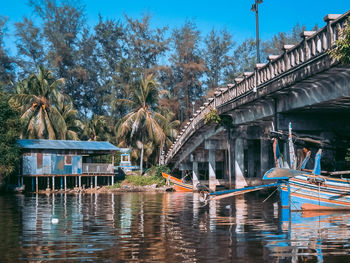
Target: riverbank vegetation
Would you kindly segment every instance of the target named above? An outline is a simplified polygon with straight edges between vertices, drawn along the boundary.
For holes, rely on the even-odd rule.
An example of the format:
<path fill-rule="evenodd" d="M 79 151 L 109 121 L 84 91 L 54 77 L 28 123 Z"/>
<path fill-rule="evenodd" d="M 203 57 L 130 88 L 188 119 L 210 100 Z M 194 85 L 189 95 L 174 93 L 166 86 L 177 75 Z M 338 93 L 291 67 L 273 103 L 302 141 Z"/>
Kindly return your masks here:
<path fill-rule="evenodd" d="M 19 153 L 19 147 L 16 146 L 16 143 L 20 129 L 20 123 L 18 114 L 8 105 L 9 96 L 0 91 L 0 155 L 0 189 L 3 182 L 3 179 L 18 169 Z"/>
<path fill-rule="evenodd" d="M 166 180 L 162 177 L 161 172 L 170 173 L 170 169 L 166 166 L 164 165 L 160 165 L 158 166 L 153 166 L 146 171 L 144 175 L 140 176 L 140 173 L 138 172 L 129 173 L 125 178 L 126 179 L 118 181 L 112 186 L 110 186 L 111 189 L 118 188 L 126 188 L 136 186 L 140 186 L 155 185 L 156 187 L 160 187 L 165 185 L 166 184 Z"/>
<path fill-rule="evenodd" d="M 213 94 L 216 89 L 234 81 L 235 77 L 242 76 L 244 71 L 252 71 L 256 63 L 255 44 L 254 39 L 247 39 L 237 44 L 231 33 L 224 29 L 214 29 L 205 36 L 199 31 L 194 21 L 185 20 L 183 25 L 176 28 L 152 26 L 152 19 L 150 15 L 144 15 L 138 18 L 128 16 L 113 18 L 107 18 L 100 14 L 98 22 L 93 26 L 86 22 L 84 6 L 78 1 L 29 0 L 29 4 L 32 9 L 34 19 L 29 16 L 13 24 L 16 48 L 12 56 L 5 44 L 6 33 L 8 18 L 0 16 L 0 88 L 10 100 L 11 109 L 19 115 L 20 127 L 17 134 L 21 138 L 90 140 L 99 141 L 109 141 L 118 146 L 131 148 L 132 163 L 139 162 L 142 170 L 158 163 L 162 151 L 167 151 L 178 135 L 181 126 L 188 121 L 196 107 Z M 289 32 L 276 34 L 271 41 L 262 41 L 262 57 L 272 54 L 279 55 L 284 44 L 294 44 L 300 41 L 299 35 L 306 27 L 297 25 Z M 0 127 L 7 127 L 7 119 L 1 119 Z M 6 171 L 14 171 L 12 158 Z M 7 143 L 15 141 L 11 139 Z"/>

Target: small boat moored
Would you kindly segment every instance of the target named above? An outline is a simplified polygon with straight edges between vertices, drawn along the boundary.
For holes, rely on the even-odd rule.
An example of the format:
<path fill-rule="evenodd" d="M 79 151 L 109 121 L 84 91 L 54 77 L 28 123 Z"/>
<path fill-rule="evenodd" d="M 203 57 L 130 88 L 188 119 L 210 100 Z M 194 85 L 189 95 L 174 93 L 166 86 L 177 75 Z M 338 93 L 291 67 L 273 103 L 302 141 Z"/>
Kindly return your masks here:
<path fill-rule="evenodd" d="M 184 183 L 181 179 L 174 177 L 168 174 L 162 172 L 162 176 L 168 181 L 174 184 L 174 190 L 180 192 L 191 192 L 194 190 L 193 185 L 188 183 Z"/>

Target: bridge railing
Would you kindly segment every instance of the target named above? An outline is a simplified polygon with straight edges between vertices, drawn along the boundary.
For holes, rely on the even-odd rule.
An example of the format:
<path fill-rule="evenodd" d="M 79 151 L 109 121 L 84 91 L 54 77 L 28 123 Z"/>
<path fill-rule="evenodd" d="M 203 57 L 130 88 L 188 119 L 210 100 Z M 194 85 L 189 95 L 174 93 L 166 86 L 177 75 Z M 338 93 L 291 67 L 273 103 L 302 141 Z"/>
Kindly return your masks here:
<path fill-rule="evenodd" d="M 179 150 L 181 147 L 203 123 L 204 116 L 209 112 L 211 107 L 219 109 L 224 105 L 234 100 L 242 97 L 255 91 L 270 81 L 284 73 L 294 69 L 296 67 L 326 53 L 334 44 L 339 38 L 349 15 L 350 11 L 342 15 L 327 15 L 324 19 L 327 25 L 316 32 L 314 31 L 304 31 L 302 35 L 302 41 L 296 45 L 284 45 L 282 54 L 277 56 L 270 55 L 268 58 L 269 62 L 266 64 L 257 64 L 254 72 L 250 72 L 244 73 L 244 77 L 235 79 L 235 83 L 227 85 L 227 88 L 223 88 L 216 92 L 214 98 L 210 98 L 194 115 L 189 122 L 180 133 L 163 160 L 167 163 Z"/>

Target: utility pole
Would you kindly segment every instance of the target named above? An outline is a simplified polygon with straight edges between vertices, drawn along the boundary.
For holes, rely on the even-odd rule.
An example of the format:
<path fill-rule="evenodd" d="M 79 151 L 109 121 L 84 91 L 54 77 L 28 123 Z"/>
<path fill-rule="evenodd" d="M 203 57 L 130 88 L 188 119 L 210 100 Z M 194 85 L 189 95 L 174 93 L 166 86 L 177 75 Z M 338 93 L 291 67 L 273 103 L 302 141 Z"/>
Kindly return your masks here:
<path fill-rule="evenodd" d="M 251 10 L 251 11 L 255 12 L 256 18 L 256 41 L 257 59 L 257 63 L 261 63 L 260 58 L 259 41 L 260 43 L 259 36 L 259 26 L 258 9 L 258 5 L 262 3 L 264 1 L 262 0 L 255 0 L 255 3 L 252 5 Z"/>

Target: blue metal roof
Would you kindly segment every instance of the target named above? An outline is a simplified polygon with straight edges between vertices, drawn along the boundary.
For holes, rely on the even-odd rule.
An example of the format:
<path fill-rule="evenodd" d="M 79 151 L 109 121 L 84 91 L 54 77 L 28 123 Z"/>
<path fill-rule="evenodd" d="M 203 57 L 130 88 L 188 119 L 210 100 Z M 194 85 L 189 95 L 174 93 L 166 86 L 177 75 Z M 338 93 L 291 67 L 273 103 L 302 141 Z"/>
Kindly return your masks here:
<path fill-rule="evenodd" d="M 120 149 L 109 142 L 103 141 L 85 141 L 63 140 L 52 140 L 36 139 L 30 140 L 32 139 L 21 139 L 17 141 L 20 147 L 27 149 L 46 149 L 69 150 L 81 150 L 104 151 L 115 151 Z"/>

